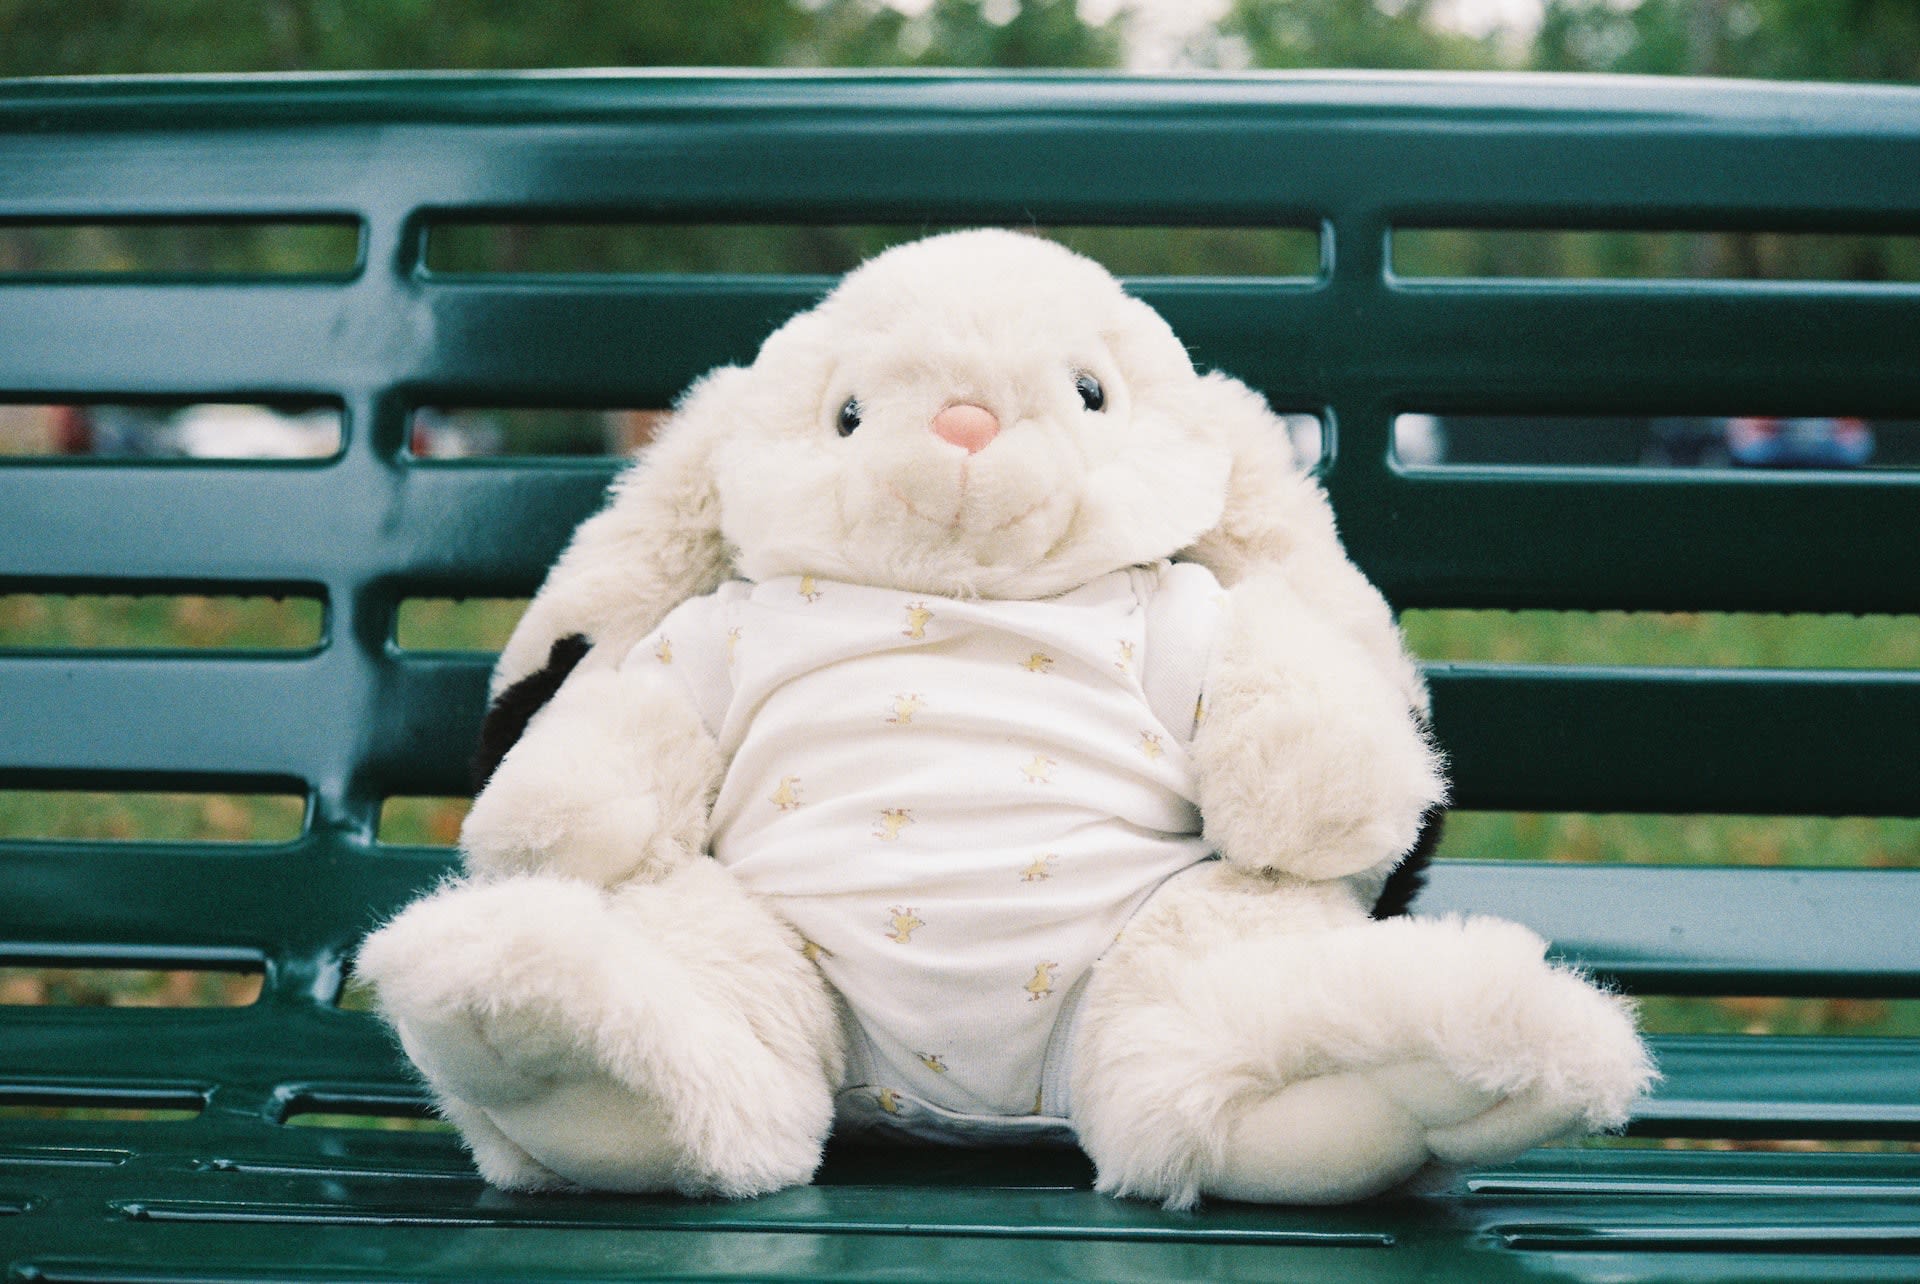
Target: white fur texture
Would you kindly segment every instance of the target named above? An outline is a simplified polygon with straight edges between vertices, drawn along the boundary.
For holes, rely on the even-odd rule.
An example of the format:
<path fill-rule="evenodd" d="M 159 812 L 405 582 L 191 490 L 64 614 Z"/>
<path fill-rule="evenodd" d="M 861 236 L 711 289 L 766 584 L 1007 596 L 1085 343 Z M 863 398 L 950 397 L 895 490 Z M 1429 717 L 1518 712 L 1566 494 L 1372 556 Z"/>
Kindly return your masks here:
<path fill-rule="evenodd" d="M 661 881 L 607 892 L 581 882 L 537 874 L 451 885 L 409 908 L 365 942 L 356 966 L 376 988 L 381 1008 L 492 1180 L 509 1188 L 536 1188 L 559 1180 L 603 1188 L 743 1196 L 807 1180 L 819 1161 L 843 1060 L 837 1008 L 794 934 L 709 861 L 687 864 Z"/>
<path fill-rule="evenodd" d="M 1261 396 L 1238 381 L 1217 372 L 1196 378 L 1188 392 L 1195 414 L 1204 417 L 1229 446 L 1234 462 L 1222 520 L 1179 555 L 1209 567 L 1223 583 L 1233 587 L 1253 573 L 1278 573 L 1318 617 L 1340 633 L 1402 693 L 1408 706 L 1425 717 L 1428 704 L 1424 681 L 1404 645 L 1385 599 L 1349 560 L 1339 540 L 1332 508 L 1318 483 L 1299 470 L 1284 430 Z"/>
<path fill-rule="evenodd" d="M 1029 598 L 1059 593 L 1113 570 L 1167 555 L 1209 529 L 1219 518 L 1231 459 L 1182 400 L 1194 377 L 1184 350 L 1157 314 L 1128 296 L 1100 266 L 1040 240 L 995 231 L 941 236 L 887 252 L 853 273 L 816 309 L 791 321 L 766 342 L 739 397 L 734 430 L 715 455 L 723 531 L 743 575 L 756 580 L 798 574 L 937 594 Z M 956 402 L 982 406 L 1003 428 L 991 447 L 974 455 L 928 431 L 934 414 Z M 1083 406 L 1075 382 L 1081 373 L 1098 378 L 1106 400 L 1098 411 Z M 861 426 L 843 438 L 834 425 L 849 399 L 860 406 Z"/>
<path fill-rule="evenodd" d="M 717 747 L 686 700 L 658 679 L 650 666 L 584 669 L 572 675 L 503 759 L 462 825 L 461 844 L 469 870 L 487 875 L 547 870 L 607 887 L 632 877 L 654 878 L 698 858 L 706 845 L 709 810 L 724 767 Z"/>
<path fill-rule="evenodd" d="M 1207 833 L 1227 857 L 1179 876 L 1157 894 L 1094 973 L 1077 1037 L 1073 1115 L 1105 1190 L 1187 1205 L 1203 1195 L 1306 1202 L 1356 1198 L 1433 1163 L 1495 1160 L 1572 1129 L 1615 1126 L 1652 1076 L 1625 1003 L 1544 959 L 1542 942 L 1521 928 L 1484 919 L 1372 923 L 1366 905 L 1445 787 L 1424 730 L 1426 691 L 1384 601 L 1344 555 L 1325 494 L 1293 464 L 1283 429 L 1258 395 L 1226 376 L 1197 374 L 1164 322 L 1093 263 L 1029 236 L 976 231 L 931 239 L 882 254 L 768 339 L 754 363 L 703 379 L 562 556 L 500 658 L 494 691 L 541 666 L 555 637 L 584 632 L 596 647 L 502 763 L 462 832 L 472 880 L 442 889 L 368 939 L 357 966 L 490 1182 L 510 1189 L 568 1184 L 744 1195 L 807 1179 L 818 1159 L 842 1062 L 836 1003 L 776 915 L 699 854 L 723 762 L 690 710 L 617 665 L 670 608 L 732 576 L 812 575 L 947 596 L 1046 597 L 1132 564 L 1177 557 L 1207 564 L 1229 588 L 1232 622 L 1209 667 L 1207 711 L 1192 752 Z M 934 414 L 959 402 L 988 409 L 1001 429 L 975 452 L 930 432 Z M 1106 401 L 1091 410 L 1075 387 L 1082 375 L 1098 379 Z M 859 426 L 838 430 L 850 400 Z"/>
<path fill-rule="evenodd" d="M 1196 732 L 1193 748 L 1205 832 L 1218 851 L 1236 863 L 1324 880 L 1389 869 L 1417 840 L 1422 816 L 1446 795 L 1440 765 L 1404 692 L 1348 634 L 1297 591 L 1282 569 L 1253 568 L 1230 590 L 1231 620 L 1207 674 L 1208 715 Z"/>
<path fill-rule="evenodd" d="M 1574 1131 L 1617 1127 L 1653 1077 L 1627 1003 L 1544 959 L 1544 942 L 1518 925 L 1483 918 L 1368 922 L 1357 904 L 1315 883 L 1291 897 L 1292 879 L 1264 880 L 1223 865 L 1203 866 L 1164 888 L 1096 969 L 1085 1000 L 1075 1051 L 1074 1110 L 1083 1143 L 1098 1164 L 1100 1189 L 1190 1207 L 1203 1193 L 1288 1202 L 1330 1202 L 1369 1195 L 1411 1175 L 1429 1161 L 1490 1163 Z"/>
<path fill-rule="evenodd" d="M 590 663 L 613 665 L 677 603 L 715 588 L 734 573 L 719 533 L 719 514 L 711 461 L 713 443 L 731 427 L 735 389 L 750 376 L 730 366 L 711 373 L 687 391 L 666 430 L 615 483 L 607 507 L 579 527 L 506 644 L 494 671 L 490 698 L 544 664 L 554 639 L 582 633 L 596 643 Z"/>

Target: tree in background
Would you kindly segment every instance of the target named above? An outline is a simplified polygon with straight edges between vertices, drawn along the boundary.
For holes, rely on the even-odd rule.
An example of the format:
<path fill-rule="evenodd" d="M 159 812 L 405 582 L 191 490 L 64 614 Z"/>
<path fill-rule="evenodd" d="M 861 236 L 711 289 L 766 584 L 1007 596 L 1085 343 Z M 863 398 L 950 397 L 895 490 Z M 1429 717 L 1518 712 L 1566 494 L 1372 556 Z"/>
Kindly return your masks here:
<path fill-rule="evenodd" d="M 183 72 L 658 66 L 795 66 L 1114 67 L 1125 61 L 1127 12 L 1096 26 L 1081 19 L 1075 0 L 919 0 L 904 12 L 883 0 L 678 0 L 674 3 L 603 3 L 598 0 L 464 0 L 458 5 L 415 0 L 0 0 L 0 76 Z M 1191 40 L 1184 60 L 1196 67 L 1470 69 L 1506 66 L 1556 70 L 1890 81 L 1920 81 L 1920 5 L 1913 0 L 1542 0 L 1542 23 L 1528 46 L 1464 34 L 1446 21 L 1445 0 L 1233 0 L 1223 17 Z"/>
<path fill-rule="evenodd" d="M 852 67 L 867 66 L 1051 68 L 1116 68 L 1124 61 L 1124 13 L 1104 23 L 1093 25 L 1080 18 L 1075 0 L 937 0 L 912 16 L 880 0 L 829 0 L 813 11 L 815 26 L 804 52 L 816 65 Z"/>
<path fill-rule="evenodd" d="M 1464 70 L 1496 68 L 1505 61 L 1492 39 L 1470 37 L 1436 22 L 1433 0 L 1242 0 L 1235 0 L 1216 27 L 1197 36 L 1189 48 L 1189 58 L 1200 66 L 1275 69 L 1335 68 Z"/>
<path fill-rule="evenodd" d="M 1688 74 L 1782 79 L 1920 82 L 1920 7 L 1911 0 L 1643 0 L 1630 6 L 1607 0 L 1548 0 L 1530 62 L 1539 69 L 1658 74 Z"/>
<path fill-rule="evenodd" d="M 465 0 L 457 6 L 428 0 L 267 0 L 245 5 L 216 0 L 0 0 L 0 76 L 209 72 L 503 69 L 646 66 L 869 66 L 1098 67 L 1118 65 L 1122 52 L 1120 21 L 1094 26 L 1079 21 L 1073 0 L 939 0 L 911 17 L 876 0 L 680 0 L 674 3 L 602 3 L 597 0 L 546 0 L 535 7 L 516 0 Z"/>

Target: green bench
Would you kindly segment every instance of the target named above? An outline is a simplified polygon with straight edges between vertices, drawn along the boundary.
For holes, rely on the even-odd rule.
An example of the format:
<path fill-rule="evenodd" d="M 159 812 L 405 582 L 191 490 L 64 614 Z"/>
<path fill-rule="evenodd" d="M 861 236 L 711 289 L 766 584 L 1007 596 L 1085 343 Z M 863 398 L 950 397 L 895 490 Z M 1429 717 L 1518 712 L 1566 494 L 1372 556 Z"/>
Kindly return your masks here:
<path fill-rule="evenodd" d="M 0 1007 L 0 1258 L 13 1280 L 636 1278 L 1526 1279 L 1920 1277 L 1920 1153 L 1549 1149 L 1445 1191 L 1322 1211 L 1216 1205 L 1187 1216 L 1095 1196 L 1075 1154 L 834 1149 L 817 1185 L 738 1205 L 627 1197 L 506 1197 L 483 1187 L 448 1134 L 288 1125 L 298 1115 L 417 1113 L 423 1097 L 372 1017 L 337 1005 L 356 940 L 449 868 L 452 852 L 375 841 L 384 798 L 462 794 L 489 657 L 402 651 L 393 639 L 403 599 L 527 594 L 610 473 L 601 461 L 413 460 L 406 451 L 411 411 L 441 405 L 658 407 L 712 364 L 738 359 L 825 283 L 799 276 L 464 276 L 425 269 L 424 229 L 441 221 L 1292 226 L 1319 230 L 1321 269 L 1300 279 L 1141 279 L 1136 285 L 1207 363 L 1327 422 L 1326 478 L 1353 554 L 1399 607 L 1898 613 L 1920 610 L 1919 487 L 1902 472 L 1759 474 L 1564 467 L 1403 467 L 1389 449 L 1395 414 L 1907 416 L 1920 412 L 1920 286 L 1803 283 L 1397 280 L 1386 248 L 1393 227 L 1737 228 L 1894 234 L 1920 228 L 1920 90 L 1578 79 L 1319 76 L 1188 79 L 661 75 L 0 82 L 0 222 L 218 219 L 344 221 L 359 234 L 357 265 L 318 279 L 0 278 L 0 402 L 306 399 L 343 411 L 345 446 L 329 462 L 0 461 L 0 592 L 287 593 L 325 601 L 321 645 L 292 654 L 0 652 L 0 788 L 281 792 L 308 799 L 300 835 L 280 845 L 0 841 L 0 965 L 262 970 L 258 1003 L 219 1009 Z M 1920 673 L 1433 664 L 1435 720 L 1468 810 L 1920 815 Z M 1480 908 L 1528 922 L 1598 971 L 1641 993 L 1920 997 L 1919 871 L 1442 862 L 1419 908 Z M 1666 1078 L 1635 1130 L 1707 1138 L 1920 1139 L 1920 1039 L 1691 1036 L 1656 1040 Z M 43 1106 L 171 1109 L 191 1117 L 132 1121 L 46 1117 Z"/>

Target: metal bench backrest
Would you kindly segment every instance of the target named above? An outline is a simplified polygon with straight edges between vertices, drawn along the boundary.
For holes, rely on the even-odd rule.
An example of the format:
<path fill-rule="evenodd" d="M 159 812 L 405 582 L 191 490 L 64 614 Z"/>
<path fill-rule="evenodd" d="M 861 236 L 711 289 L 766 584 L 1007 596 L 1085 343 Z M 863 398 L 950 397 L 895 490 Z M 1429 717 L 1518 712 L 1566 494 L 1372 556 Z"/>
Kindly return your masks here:
<path fill-rule="evenodd" d="M 191 1122 L 114 1125 L 113 1141 L 67 1122 L 0 1119 L 0 1226 L 69 1236 L 103 1208 L 5 1163 L 78 1143 L 162 1187 L 195 1167 L 227 1200 L 266 1198 L 235 1173 L 360 1163 L 362 1183 L 451 1170 L 447 1139 L 286 1129 L 290 1112 L 401 1109 L 419 1096 L 371 1017 L 335 1009 L 346 958 L 369 925 L 442 874 L 452 853 L 375 843 L 384 798 L 462 793 L 488 659 L 398 650 L 397 604 L 411 597 L 524 595 L 603 490 L 609 463 L 409 458 L 408 417 L 420 405 L 664 407 L 700 371 L 737 359 L 829 282 L 788 276 L 460 277 L 424 269 L 424 228 L 442 220 L 1305 227 L 1320 233 L 1322 270 L 1306 279 L 1137 280 L 1204 365 L 1227 369 L 1327 425 L 1326 475 L 1350 550 L 1398 606 L 1886 613 L 1920 609 L 1912 475 L 1403 466 L 1390 450 L 1396 414 L 1920 414 L 1920 286 L 1742 282 L 1401 281 L 1389 270 L 1389 236 L 1404 227 L 1696 228 L 1911 233 L 1920 223 L 1920 91 L 1632 81 L 1323 76 L 1180 79 L 661 75 L 0 83 L 0 221 L 352 220 L 362 237 L 359 268 L 335 280 L 0 279 L 0 401 L 317 399 L 344 411 L 344 449 L 327 462 L 0 461 L 0 592 L 292 593 L 325 600 L 322 645 L 293 655 L 0 653 L 0 789 L 291 791 L 311 800 L 302 835 L 286 845 L 0 843 L 0 964 L 264 967 L 261 1002 L 231 1011 L 0 1008 L 0 1102 L 205 1106 Z M 1432 667 L 1436 715 L 1463 809 L 1920 815 L 1920 674 L 1879 672 L 1715 671 L 1453 664 Z M 1660 992 L 1920 996 L 1915 871 L 1447 864 L 1424 904 L 1510 913 L 1629 987 Z M 1645 1116 L 1663 1130 L 1712 1134 L 1920 1136 L 1920 1042 L 1692 1037 L 1661 1043 L 1668 1082 Z M 1274 1224 L 1227 1216 L 1188 1227 L 1194 1253 L 1255 1244 Z M 103 1217 L 127 1245 L 168 1217 L 151 1204 Z M 1119 1210 L 1106 1225 L 1178 1238 L 1151 1210 Z"/>

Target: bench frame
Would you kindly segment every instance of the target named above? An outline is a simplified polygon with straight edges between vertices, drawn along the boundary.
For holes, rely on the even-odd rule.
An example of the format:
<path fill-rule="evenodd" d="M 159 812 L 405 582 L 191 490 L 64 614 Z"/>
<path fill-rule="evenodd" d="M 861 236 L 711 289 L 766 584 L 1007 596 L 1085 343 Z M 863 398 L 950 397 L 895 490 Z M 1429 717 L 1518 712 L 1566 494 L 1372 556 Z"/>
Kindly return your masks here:
<path fill-rule="evenodd" d="M 825 290 L 819 277 L 451 277 L 424 269 L 425 227 L 440 220 L 1297 226 L 1320 230 L 1323 266 L 1312 278 L 1137 281 L 1196 355 L 1326 423 L 1324 474 L 1351 553 L 1398 607 L 1899 612 L 1920 608 L 1913 475 L 1408 467 L 1391 458 L 1397 413 L 1916 415 L 1920 286 L 1798 283 L 1402 281 L 1389 264 L 1393 227 L 1547 227 L 1912 233 L 1920 224 L 1920 90 L 1592 78 L 1303 75 L 1144 79 L 1080 76 L 660 74 L 0 81 L 0 221 L 351 219 L 361 226 L 360 266 L 340 279 L 0 279 L 0 400 L 313 399 L 344 411 L 345 449 L 323 464 L 0 461 L 0 592 L 234 592 L 315 595 L 327 603 L 322 645 L 294 655 L 0 652 L 0 787 L 288 791 L 310 799 L 301 836 L 281 846 L 0 842 L 0 964 L 262 968 L 261 1001 L 233 1010 L 0 1009 L 0 1104 L 191 1107 L 191 1120 L 131 1123 L 0 1117 L 0 1257 L 16 1279 L 273 1278 L 329 1273 L 601 1277 L 1328 1276 L 1910 1278 L 1920 1271 L 1920 1155 L 1543 1151 L 1449 1192 L 1322 1211 L 1217 1206 L 1187 1217 L 1091 1195 L 1077 1156 L 835 1150 L 818 1185 L 738 1206 L 598 1196 L 510 1198 L 483 1189 L 447 1135 L 286 1127 L 301 1112 L 406 1113 L 423 1099 L 371 1017 L 335 1006 L 354 943 L 448 868 L 451 853 L 375 842 L 384 798 L 458 794 L 484 701 L 486 656 L 403 653 L 392 640 L 403 598 L 525 594 L 606 485 L 604 462 L 410 460 L 408 418 L 419 405 L 663 406 L 700 371 L 750 356 L 763 334 Z M 1920 674 L 1441 664 L 1428 669 L 1460 806 L 1485 809 L 1916 815 Z M 1595 970 L 1641 992 L 1920 996 L 1915 870 L 1552 867 L 1443 862 L 1417 910 L 1480 909 L 1527 921 Z M 1920 1138 L 1920 1040 L 1663 1038 L 1664 1085 L 1635 1127 L 1705 1137 Z"/>

